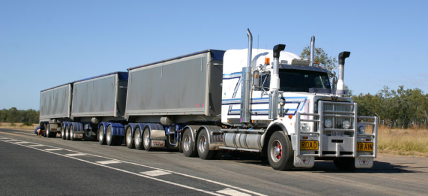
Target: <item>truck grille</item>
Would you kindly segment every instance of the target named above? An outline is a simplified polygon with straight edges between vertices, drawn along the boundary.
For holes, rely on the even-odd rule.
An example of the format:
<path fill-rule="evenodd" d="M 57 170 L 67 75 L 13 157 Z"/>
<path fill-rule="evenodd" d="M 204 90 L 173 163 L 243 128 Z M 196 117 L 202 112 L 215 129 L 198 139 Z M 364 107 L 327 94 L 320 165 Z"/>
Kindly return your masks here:
<path fill-rule="evenodd" d="M 353 103 L 345 102 L 333 102 L 325 101 L 319 106 L 323 108 L 322 109 L 324 125 L 322 126 L 325 126 L 325 122 L 328 120 L 332 121 L 331 122 L 331 126 L 330 128 L 324 127 L 326 135 L 333 135 L 333 137 L 336 133 L 334 129 L 348 130 L 351 132 L 342 131 L 343 134 L 352 136 L 353 134 L 354 124 L 356 113 L 355 109 L 356 109 Z M 349 127 L 345 127 L 347 123 Z M 332 130 L 334 133 L 332 134 Z"/>

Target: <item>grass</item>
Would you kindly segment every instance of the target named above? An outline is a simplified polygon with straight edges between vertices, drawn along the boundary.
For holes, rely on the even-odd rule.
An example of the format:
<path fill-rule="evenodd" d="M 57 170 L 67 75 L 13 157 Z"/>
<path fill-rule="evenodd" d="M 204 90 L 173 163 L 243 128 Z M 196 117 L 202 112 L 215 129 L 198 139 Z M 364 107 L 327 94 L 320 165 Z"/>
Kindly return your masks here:
<path fill-rule="evenodd" d="M 39 125 L 37 124 L 20 123 L 10 123 L 0 122 L 0 128 L 12 128 L 29 129 L 34 129 Z"/>
<path fill-rule="evenodd" d="M 418 129 L 414 128 L 408 129 L 391 129 L 384 127 L 380 127 L 378 131 L 379 135 L 378 138 L 378 152 L 383 153 L 403 155 L 412 156 L 417 156 L 428 157 L 428 130 L 424 129 Z"/>

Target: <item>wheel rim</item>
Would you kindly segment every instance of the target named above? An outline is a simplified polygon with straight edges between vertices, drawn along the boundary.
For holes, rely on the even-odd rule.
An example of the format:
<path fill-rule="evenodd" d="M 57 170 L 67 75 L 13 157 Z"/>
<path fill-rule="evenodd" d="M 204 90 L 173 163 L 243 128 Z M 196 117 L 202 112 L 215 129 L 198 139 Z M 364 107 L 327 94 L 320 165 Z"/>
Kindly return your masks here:
<path fill-rule="evenodd" d="M 148 135 L 149 131 L 147 130 L 145 130 L 143 135 L 144 139 L 144 143 L 145 147 L 148 147 L 150 141 L 149 134 Z"/>
<path fill-rule="evenodd" d="M 278 140 L 274 140 L 276 141 L 272 142 L 270 153 L 273 161 L 276 162 L 280 161 L 282 157 L 282 145 L 280 141 Z"/>
<path fill-rule="evenodd" d="M 185 151 L 189 151 L 190 147 L 190 136 L 189 135 L 185 135 L 183 141 L 183 147 Z"/>
<path fill-rule="evenodd" d="M 69 138 L 70 133 L 69 132 L 69 128 L 66 132 L 66 138 Z"/>
<path fill-rule="evenodd" d="M 203 153 L 205 150 L 205 148 L 207 144 L 206 137 L 203 135 L 201 135 L 198 143 L 198 147 L 200 152 Z"/>
<path fill-rule="evenodd" d="M 130 144 L 132 140 L 131 132 L 128 128 L 128 130 L 126 134 L 126 141 L 127 145 L 131 145 Z"/>

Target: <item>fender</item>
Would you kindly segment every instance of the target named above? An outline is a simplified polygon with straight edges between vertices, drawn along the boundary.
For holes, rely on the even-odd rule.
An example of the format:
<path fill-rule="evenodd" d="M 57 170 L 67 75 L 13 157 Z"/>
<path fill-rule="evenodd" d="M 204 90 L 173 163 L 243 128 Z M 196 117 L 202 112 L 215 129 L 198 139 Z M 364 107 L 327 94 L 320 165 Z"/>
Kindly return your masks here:
<path fill-rule="evenodd" d="M 263 147 L 264 149 L 265 140 L 266 140 L 271 137 L 269 136 L 272 135 L 273 131 L 275 131 L 279 128 L 283 131 L 286 136 L 289 136 L 288 132 L 285 126 L 281 123 L 275 122 L 276 123 L 271 123 L 268 127 L 266 132 L 262 135 L 261 140 L 261 144 Z M 265 141 L 267 142 L 269 141 Z"/>
<path fill-rule="evenodd" d="M 203 125 L 198 129 L 197 134 L 198 136 L 200 132 L 200 131 L 204 129 L 207 131 L 208 140 L 209 144 L 209 150 L 218 150 L 220 145 L 222 144 L 221 140 L 221 137 L 214 137 L 214 134 L 212 133 L 221 133 L 221 127 L 217 126 L 209 125 Z M 221 136 L 220 134 L 217 135 Z M 214 144 L 215 143 L 217 144 Z"/>

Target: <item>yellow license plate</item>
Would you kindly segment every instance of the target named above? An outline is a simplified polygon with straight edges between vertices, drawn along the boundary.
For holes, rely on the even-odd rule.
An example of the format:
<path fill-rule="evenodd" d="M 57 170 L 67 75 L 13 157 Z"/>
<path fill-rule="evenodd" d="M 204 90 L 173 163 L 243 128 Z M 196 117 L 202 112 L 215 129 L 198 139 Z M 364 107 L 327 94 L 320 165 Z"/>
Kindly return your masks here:
<path fill-rule="evenodd" d="M 318 150 L 319 145 L 318 141 L 301 141 L 300 144 L 300 149 L 303 150 Z"/>
<path fill-rule="evenodd" d="M 373 143 L 358 142 L 357 145 L 357 151 L 373 151 Z"/>

